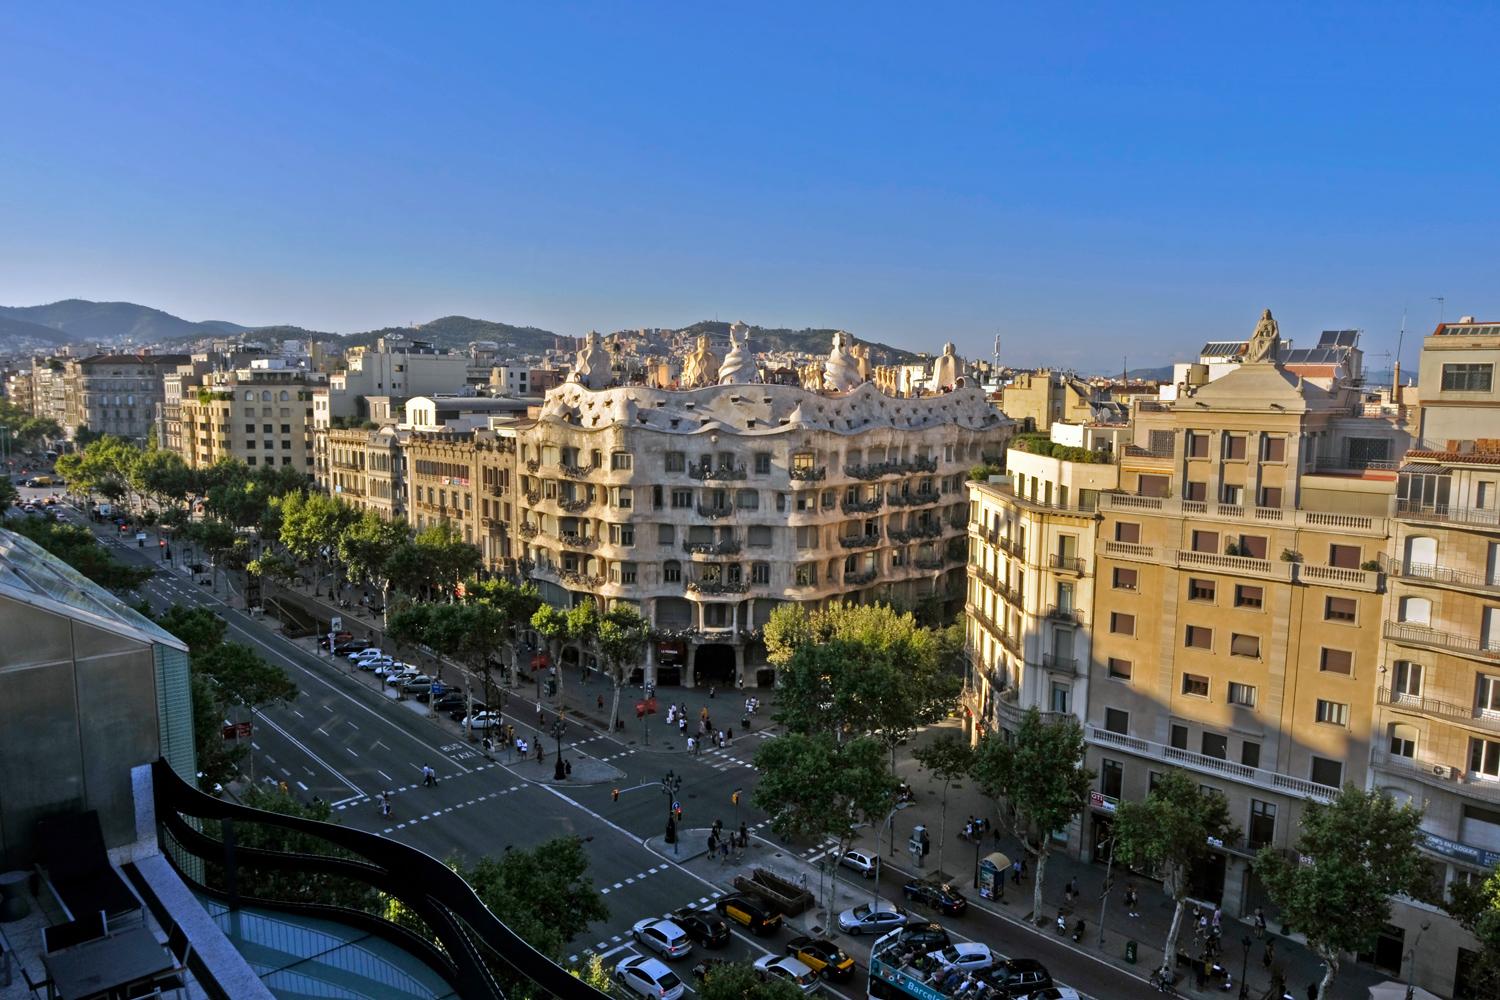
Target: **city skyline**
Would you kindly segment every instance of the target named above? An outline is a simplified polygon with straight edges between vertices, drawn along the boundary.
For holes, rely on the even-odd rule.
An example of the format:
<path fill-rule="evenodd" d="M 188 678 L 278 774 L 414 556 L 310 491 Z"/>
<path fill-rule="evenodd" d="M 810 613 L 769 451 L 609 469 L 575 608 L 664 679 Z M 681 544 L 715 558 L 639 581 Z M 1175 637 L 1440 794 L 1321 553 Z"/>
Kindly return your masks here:
<path fill-rule="evenodd" d="M 1275 20 L 1216 11 L 1212 25 L 1185 9 L 1144 21 L 1097 11 L 1048 16 L 970 10 L 958 25 L 907 22 L 891 7 L 852 22 L 836 13 L 672 16 L 658 10 L 456 11 L 439 20 L 385 8 L 351 17 L 284 10 L 204 14 L 159 8 L 153 13 L 11 11 L 15 56 L 0 73 L 12 105 L 0 301 L 19 306 L 72 297 L 140 302 L 186 317 L 351 332 L 459 314 L 568 333 L 742 318 L 766 326 L 847 328 L 861 338 L 914 349 L 953 339 L 967 356 L 987 356 L 998 332 L 1005 362 L 1113 369 L 1117 353 L 1150 367 L 1184 356 L 1203 341 L 1247 336 L 1246 319 L 1269 305 L 1299 342 L 1326 328 L 1363 328 L 1372 357 L 1393 349 L 1404 308 L 1409 335 L 1429 332 L 1444 315 L 1487 314 L 1486 265 L 1467 248 L 1497 206 L 1487 170 L 1494 84 L 1481 76 L 1493 14 L 1319 11 Z"/>

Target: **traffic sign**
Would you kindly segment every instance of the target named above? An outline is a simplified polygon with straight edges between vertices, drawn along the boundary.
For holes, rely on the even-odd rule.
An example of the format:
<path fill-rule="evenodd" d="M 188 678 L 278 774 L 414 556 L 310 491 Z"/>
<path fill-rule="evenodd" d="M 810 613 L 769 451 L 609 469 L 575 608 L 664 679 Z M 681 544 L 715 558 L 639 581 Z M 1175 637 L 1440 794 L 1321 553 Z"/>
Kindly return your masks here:
<path fill-rule="evenodd" d="M 331 619 L 330 626 L 331 630 L 335 632 L 341 630 L 343 625 L 343 621 L 341 616 L 333 616 Z"/>

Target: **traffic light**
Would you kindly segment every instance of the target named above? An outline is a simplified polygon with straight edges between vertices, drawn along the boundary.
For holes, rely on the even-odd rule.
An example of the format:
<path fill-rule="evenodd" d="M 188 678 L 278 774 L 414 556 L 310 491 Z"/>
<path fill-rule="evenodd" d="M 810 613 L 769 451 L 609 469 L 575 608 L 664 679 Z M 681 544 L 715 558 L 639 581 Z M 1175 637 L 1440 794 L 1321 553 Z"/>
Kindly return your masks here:
<path fill-rule="evenodd" d="M 620 791 L 617 787 L 612 790 L 612 799 L 614 802 L 618 802 L 620 795 Z"/>
<path fill-rule="evenodd" d="M 732 794 L 731 799 L 733 804 L 737 806 L 739 805 L 741 792 L 739 790 L 735 790 Z"/>

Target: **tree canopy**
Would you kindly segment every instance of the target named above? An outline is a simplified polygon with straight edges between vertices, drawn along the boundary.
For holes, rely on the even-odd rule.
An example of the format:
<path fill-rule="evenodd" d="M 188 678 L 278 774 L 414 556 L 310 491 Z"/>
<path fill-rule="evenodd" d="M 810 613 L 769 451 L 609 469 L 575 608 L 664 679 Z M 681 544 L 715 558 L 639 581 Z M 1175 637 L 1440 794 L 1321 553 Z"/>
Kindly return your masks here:
<path fill-rule="evenodd" d="M 610 913 L 588 875 L 588 858 L 578 837 L 567 836 L 551 839 L 530 850 L 507 848 L 501 856 L 482 858 L 462 874 L 487 907 L 532 946 L 557 960 L 562 959 L 567 947 L 591 922 L 604 921 Z"/>
<path fill-rule="evenodd" d="M 135 589 L 154 575 L 153 569 L 128 564 L 114 557 L 86 528 L 33 517 L 13 517 L 6 520 L 6 527 L 30 539 L 93 582 L 118 593 Z"/>

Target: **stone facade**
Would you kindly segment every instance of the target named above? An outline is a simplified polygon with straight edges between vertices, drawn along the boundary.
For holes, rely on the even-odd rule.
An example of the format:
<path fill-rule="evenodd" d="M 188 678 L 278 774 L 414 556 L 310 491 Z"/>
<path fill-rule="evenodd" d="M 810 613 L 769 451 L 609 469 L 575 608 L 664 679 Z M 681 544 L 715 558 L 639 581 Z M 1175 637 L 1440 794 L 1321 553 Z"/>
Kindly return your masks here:
<path fill-rule="evenodd" d="M 163 378 L 190 359 L 184 355 L 97 355 L 66 362 L 61 379 L 64 403 L 59 421 L 70 439 L 83 427 L 99 433 L 112 435 L 143 445 L 156 424 L 158 409 L 163 400 Z"/>
<path fill-rule="evenodd" d="M 313 473 L 312 421 L 312 389 L 324 377 L 318 374 L 286 369 L 242 369 L 230 372 L 215 372 L 205 377 L 204 384 L 184 393 L 179 403 L 180 443 L 179 452 L 191 468 L 208 468 L 225 456 L 238 459 L 253 467 L 290 467 L 310 477 Z"/>

